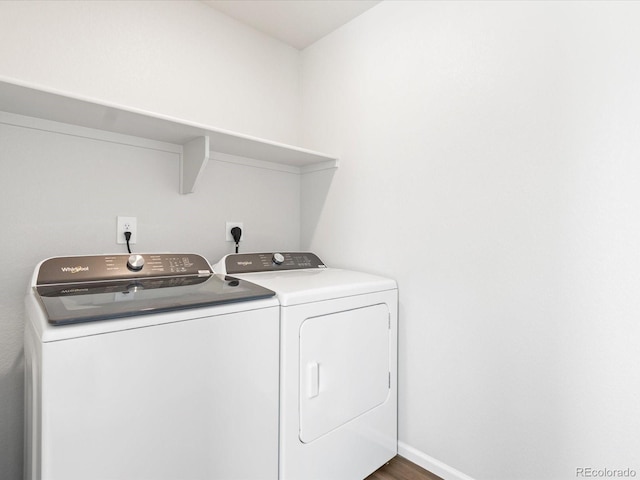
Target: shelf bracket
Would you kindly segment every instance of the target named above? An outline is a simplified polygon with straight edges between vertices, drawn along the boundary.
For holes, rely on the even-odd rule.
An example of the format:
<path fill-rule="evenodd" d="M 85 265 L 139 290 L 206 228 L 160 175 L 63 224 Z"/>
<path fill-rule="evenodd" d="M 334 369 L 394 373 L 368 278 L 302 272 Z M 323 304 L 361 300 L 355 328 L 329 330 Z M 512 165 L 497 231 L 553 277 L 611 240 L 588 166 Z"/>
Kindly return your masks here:
<path fill-rule="evenodd" d="M 183 145 L 183 151 L 180 161 L 180 194 L 193 193 L 198 182 L 206 166 L 209 159 L 209 147 L 210 141 L 209 136 L 200 136 L 188 142 Z"/>

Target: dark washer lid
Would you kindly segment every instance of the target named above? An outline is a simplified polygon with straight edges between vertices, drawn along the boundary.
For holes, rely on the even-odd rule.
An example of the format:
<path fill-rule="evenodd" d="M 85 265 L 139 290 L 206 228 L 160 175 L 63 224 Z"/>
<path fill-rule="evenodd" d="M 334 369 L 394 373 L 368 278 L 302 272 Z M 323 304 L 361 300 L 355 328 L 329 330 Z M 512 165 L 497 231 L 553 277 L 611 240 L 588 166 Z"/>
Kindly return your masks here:
<path fill-rule="evenodd" d="M 50 324 L 59 325 L 166 312 L 272 297 L 275 292 L 247 281 L 220 275 L 212 275 L 208 262 L 198 255 L 155 255 L 143 255 L 149 259 L 141 271 L 131 271 L 126 265 L 127 255 L 75 257 L 60 257 L 47 260 L 40 266 L 35 292 L 43 307 Z"/>

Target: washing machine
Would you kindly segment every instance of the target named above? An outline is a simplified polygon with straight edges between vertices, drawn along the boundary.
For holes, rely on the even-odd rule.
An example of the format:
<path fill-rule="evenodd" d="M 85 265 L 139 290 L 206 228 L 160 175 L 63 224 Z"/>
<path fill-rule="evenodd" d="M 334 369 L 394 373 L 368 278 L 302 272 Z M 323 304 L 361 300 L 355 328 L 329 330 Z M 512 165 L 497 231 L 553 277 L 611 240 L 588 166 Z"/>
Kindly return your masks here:
<path fill-rule="evenodd" d="M 146 254 L 58 257 L 45 260 L 36 267 L 26 299 L 25 361 L 26 371 L 25 480 L 180 480 L 278 479 L 279 307 L 273 291 L 244 280 L 215 275 L 204 257 L 194 254 Z"/>
<path fill-rule="evenodd" d="M 361 480 L 395 456 L 397 452 L 397 347 L 398 291 L 394 280 L 364 273 L 328 267 L 313 253 L 290 252 L 286 253 L 252 253 L 227 255 L 214 266 L 214 272 L 250 281 L 276 292 L 280 305 L 280 426 L 279 479 L 284 480 Z"/>

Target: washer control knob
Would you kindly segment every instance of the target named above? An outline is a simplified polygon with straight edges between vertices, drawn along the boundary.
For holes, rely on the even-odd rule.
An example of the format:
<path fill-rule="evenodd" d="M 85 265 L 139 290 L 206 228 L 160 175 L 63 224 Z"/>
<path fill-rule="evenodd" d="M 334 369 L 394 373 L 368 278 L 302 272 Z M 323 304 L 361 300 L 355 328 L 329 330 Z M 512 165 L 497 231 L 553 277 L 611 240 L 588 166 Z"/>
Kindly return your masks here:
<path fill-rule="evenodd" d="M 281 265 L 284 261 L 285 260 L 284 256 L 280 253 L 274 253 L 272 259 L 273 263 L 277 265 Z"/>
<path fill-rule="evenodd" d="M 142 255 L 134 254 L 133 254 L 129 256 L 127 263 L 127 267 L 132 271 L 139 271 L 143 268 L 145 261 Z"/>

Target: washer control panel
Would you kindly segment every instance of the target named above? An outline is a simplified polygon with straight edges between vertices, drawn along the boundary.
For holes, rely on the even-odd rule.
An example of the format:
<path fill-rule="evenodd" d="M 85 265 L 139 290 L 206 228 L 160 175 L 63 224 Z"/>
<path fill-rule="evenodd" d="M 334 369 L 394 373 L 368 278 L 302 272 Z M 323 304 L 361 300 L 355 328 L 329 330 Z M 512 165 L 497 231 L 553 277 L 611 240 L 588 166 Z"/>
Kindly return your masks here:
<path fill-rule="evenodd" d="M 271 252 L 267 253 L 251 253 L 233 254 L 229 255 L 224 258 L 224 266 L 226 274 L 233 274 L 274 271 L 307 269 L 326 268 L 324 264 L 315 254 L 308 252 Z"/>
<path fill-rule="evenodd" d="M 196 254 L 134 254 L 132 255 L 95 255 L 68 257 L 55 257 L 44 261 L 40 267 L 37 280 L 37 285 L 99 281 L 170 276 L 207 276 L 212 274 L 211 267 L 205 258 Z"/>

